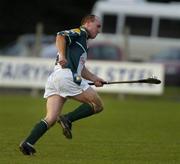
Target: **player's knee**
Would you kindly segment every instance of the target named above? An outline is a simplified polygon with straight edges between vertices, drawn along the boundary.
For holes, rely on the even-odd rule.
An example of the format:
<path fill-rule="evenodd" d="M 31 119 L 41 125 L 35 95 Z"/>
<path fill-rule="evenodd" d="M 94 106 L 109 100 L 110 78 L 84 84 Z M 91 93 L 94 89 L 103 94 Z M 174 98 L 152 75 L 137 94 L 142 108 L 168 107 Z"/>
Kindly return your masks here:
<path fill-rule="evenodd" d="M 93 104 L 94 110 L 95 113 L 99 113 L 103 111 L 104 108 L 103 105 L 101 105 Z"/>
<path fill-rule="evenodd" d="M 56 123 L 57 117 L 54 117 L 46 116 L 44 120 L 47 122 L 49 127 L 51 127 Z"/>

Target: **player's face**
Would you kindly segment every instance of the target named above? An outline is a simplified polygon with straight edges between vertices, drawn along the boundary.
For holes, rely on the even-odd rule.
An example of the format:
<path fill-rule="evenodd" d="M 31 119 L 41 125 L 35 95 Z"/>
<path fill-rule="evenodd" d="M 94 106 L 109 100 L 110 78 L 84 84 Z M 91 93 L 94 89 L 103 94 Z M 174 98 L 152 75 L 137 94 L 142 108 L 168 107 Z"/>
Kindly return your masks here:
<path fill-rule="evenodd" d="M 94 39 L 100 31 L 101 29 L 101 24 L 100 20 L 96 17 L 94 21 L 95 22 L 90 22 L 88 23 L 88 27 L 89 37 L 92 39 Z"/>

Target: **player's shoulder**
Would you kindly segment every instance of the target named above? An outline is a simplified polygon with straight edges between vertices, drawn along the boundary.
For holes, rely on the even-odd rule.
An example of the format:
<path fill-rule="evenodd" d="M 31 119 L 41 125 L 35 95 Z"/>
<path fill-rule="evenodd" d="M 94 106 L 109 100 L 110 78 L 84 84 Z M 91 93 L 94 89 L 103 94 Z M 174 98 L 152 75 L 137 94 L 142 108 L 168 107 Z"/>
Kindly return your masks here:
<path fill-rule="evenodd" d="M 81 30 L 80 28 L 73 28 L 73 29 L 61 31 L 56 34 L 63 35 L 71 35 L 69 36 L 74 35 L 72 36 L 76 35 L 74 36 L 80 36 L 82 31 Z"/>
<path fill-rule="evenodd" d="M 65 29 L 65 33 L 69 34 L 70 35 L 81 35 L 81 29 L 79 28 L 72 28 L 74 29 L 66 30 Z"/>
<path fill-rule="evenodd" d="M 80 26 L 79 28 L 75 28 L 70 30 L 71 33 L 81 36 L 87 35 L 87 33 L 86 29 Z"/>
<path fill-rule="evenodd" d="M 70 32 L 75 33 L 79 35 L 81 34 L 81 32 L 80 28 L 73 28 L 75 29 L 71 29 Z"/>

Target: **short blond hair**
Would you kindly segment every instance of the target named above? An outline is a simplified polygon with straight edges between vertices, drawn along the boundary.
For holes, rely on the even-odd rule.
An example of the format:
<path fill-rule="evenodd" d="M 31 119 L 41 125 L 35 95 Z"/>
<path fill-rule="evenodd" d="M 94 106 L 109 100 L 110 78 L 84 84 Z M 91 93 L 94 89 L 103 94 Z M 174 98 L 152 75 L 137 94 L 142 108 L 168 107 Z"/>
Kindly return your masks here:
<path fill-rule="evenodd" d="M 91 21 L 89 22 L 94 22 L 96 17 L 96 16 L 92 14 L 87 14 L 89 15 L 84 16 L 81 21 L 81 25 L 84 25 L 86 22 Z"/>

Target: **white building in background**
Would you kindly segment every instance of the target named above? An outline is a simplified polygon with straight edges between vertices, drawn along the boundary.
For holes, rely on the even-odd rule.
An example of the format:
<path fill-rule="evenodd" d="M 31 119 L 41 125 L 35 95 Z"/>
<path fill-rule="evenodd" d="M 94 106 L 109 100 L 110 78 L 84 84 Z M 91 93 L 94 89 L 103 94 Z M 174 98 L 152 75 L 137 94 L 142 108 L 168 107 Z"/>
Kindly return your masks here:
<path fill-rule="evenodd" d="M 101 1 L 96 2 L 92 10 L 92 13 L 98 15 L 102 21 L 102 33 L 98 35 L 96 40 L 99 41 L 114 42 L 123 48 L 128 45 L 129 59 L 134 60 L 148 60 L 152 54 L 155 54 L 165 49 L 177 47 L 180 47 L 180 4 L 176 3 L 150 3 L 143 0 L 107 0 Z M 125 39 L 124 34 L 125 29 L 129 29 L 129 37 Z"/>

